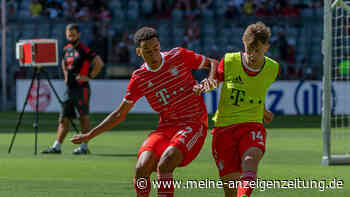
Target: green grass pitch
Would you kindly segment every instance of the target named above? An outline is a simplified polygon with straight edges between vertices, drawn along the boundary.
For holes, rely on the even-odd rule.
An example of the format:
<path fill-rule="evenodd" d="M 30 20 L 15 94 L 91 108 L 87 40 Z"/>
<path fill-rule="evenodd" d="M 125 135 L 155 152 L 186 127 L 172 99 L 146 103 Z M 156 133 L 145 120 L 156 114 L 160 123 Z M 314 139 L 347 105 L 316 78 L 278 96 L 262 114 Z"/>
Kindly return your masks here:
<path fill-rule="evenodd" d="M 35 115 L 27 112 L 24 116 L 23 123 L 19 131 L 11 154 L 7 154 L 8 147 L 15 127 L 18 114 L 13 112 L 0 113 L 0 197 L 123 197 L 136 196 L 133 187 L 132 180 L 138 149 L 147 135 L 157 125 L 157 117 L 153 115 L 129 115 L 126 121 L 111 131 L 105 133 L 92 140 L 89 146 L 93 154 L 86 156 L 73 156 L 71 153 L 75 146 L 67 141 L 63 144 L 63 155 L 33 155 L 34 147 L 34 133 L 31 125 Z M 282 116 L 276 118 L 268 128 L 267 151 L 260 166 L 258 178 L 268 180 L 293 180 L 297 178 L 308 180 L 330 180 L 334 178 L 345 181 L 343 189 L 324 189 L 327 191 L 318 191 L 321 189 L 267 189 L 263 192 L 258 189 L 253 193 L 253 197 L 342 197 L 350 197 L 350 166 L 321 166 L 322 144 L 322 134 L 320 128 L 319 117 Z M 218 180 L 217 170 L 211 155 L 211 136 L 209 133 L 205 144 L 199 156 L 188 167 L 175 169 L 175 179 L 190 180 Z M 39 128 L 38 151 L 52 144 L 56 134 L 57 114 L 40 114 Z M 177 189 L 174 196 L 188 197 L 224 196 L 222 189 L 200 189 Z M 105 115 L 98 114 L 91 117 L 92 125 L 96 125 Z M 156 196 L 156 190 L 152 188 L 151 196 Z M 71 132 L 68 137 L 72 136 L 75 132 Z"/>

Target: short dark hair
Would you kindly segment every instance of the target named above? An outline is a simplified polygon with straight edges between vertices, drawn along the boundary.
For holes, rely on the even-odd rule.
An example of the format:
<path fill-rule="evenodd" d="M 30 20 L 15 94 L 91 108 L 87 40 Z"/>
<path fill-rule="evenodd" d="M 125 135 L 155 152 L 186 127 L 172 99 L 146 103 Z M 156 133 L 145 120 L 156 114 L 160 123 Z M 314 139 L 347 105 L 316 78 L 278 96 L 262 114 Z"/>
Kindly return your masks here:
<path fill-rule="evenodd" d="M 271 32 L 270 28 L 265 25 L 264 23 L 259 21 L 257 23 L 249 25 L 245 31 L 242 38 L 245 43 L 249 46 L 256 47 L 259 41 L 263 44 L 267 44 L 269 41 L 271 36 Z"/>
<path fill-rule="evenodd" d="M 66 26 L 66 30 L 73 31 L 71 30 L 76 30 L 79 34 L 80 32 L 80 30 L 78 25 L 76 24 L 69 24 Z"/>
<path fill-rule="evenodd" d="M 154 28 L 148 27 L 143 27 L 136 31 L 136 33 L 134 35 L 134 42 L 137 48 L 138 46 L 139 48 L 141 41 L 149 40 L 155 37 L 158 38 L 158 34 L 156 30 Z"/>

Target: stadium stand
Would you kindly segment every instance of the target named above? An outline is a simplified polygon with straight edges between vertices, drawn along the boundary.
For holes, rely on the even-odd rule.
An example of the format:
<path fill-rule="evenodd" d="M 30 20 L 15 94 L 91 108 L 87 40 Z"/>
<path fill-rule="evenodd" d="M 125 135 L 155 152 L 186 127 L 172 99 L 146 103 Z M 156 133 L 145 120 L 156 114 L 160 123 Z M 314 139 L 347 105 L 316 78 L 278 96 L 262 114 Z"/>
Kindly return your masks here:
<path fill-rule="evenodd" d="M 245 5 L 244 1 L 228 0 L 203 1 L 197 0 L 188 5 L 181 0 L 164 1 L 150 0 L 100 0 L 96 1 L 88 0 L 11 0 L 8 4 L 8 11 L 17 13 L 8 19 L 8 27 L 7 46 L 9 76 L 20 78 L 29 78 L 32 72 L 28 69 L 20 69 L 15 59 L 14 48 L 15 42 L 21 39 L 42 38 L 55 38 L 59 40 L 59 46 L 63 46 L 65 42 L 64 28 L 66 24 L 73 22 L 79 23 L 82 30 L 82 41 L 90 44 L 94 38 L 93 28 L 97 25 L 99 34 L 107 39 L 105 60 L 108 72 L 104 72 L 99 78 L 127 78 L 133 70 L 139 66 L 141 59 L 136 56 L 131 34 L 137 28 L 144 25 L 151 25 L 158 29 L 163 51 L 176 46 L 184 46 L 207 55 L 213 52 L 220 59 L 226 51 L 237 50 L 243 50 L 240 40 L 246 25 L 260 19 L 272 27 L 272 36 L 270 55 L 281 63 L 282 73 L 279 80 L 290 79 L 302 79 L 307 78 L 320 79 L 322 71 L 321 41 L 323 30 L 315 20 L 321 21 L 323 16 L 322 1 L 314 0 L 296 0 L 288 1 L 266 0 L 253 0 L 251 5 Z M 120 64 L 115 59 L 115 49 L 122 45 L 127 47 L 130 60 Z M 43 7 L 41 11 L 33 12 L 31 8 L 32 4 Z M 62 77 L 59 70 L 55 68 L 53 76 L 58 78 Z M 281 40 L 280 33 L 285 33 L 285 40 Z M 302 76 L 306 73 L 310 73 L 310 68 L 313 75 Z M 116 74 L 122 70 L 124 75 Z M 286 59 L 285 54 L 291 58 Z M 203 9 L 204 3 L 208 3 Z M 249 15 L 245 15 L 248 11 Z"/>

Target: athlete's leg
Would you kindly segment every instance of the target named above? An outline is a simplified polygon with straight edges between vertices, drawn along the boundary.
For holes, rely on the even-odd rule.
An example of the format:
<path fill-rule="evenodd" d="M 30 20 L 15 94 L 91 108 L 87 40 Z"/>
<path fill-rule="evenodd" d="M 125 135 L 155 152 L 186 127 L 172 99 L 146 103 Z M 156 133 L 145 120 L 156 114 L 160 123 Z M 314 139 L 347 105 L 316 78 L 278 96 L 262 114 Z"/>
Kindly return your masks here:
<path fill-rule="evenodd" d="M 220 177 L 224 184 L 224 189 L 225 197 L 236 197 L 237 195 L 237 187 L 236 189 L 237 184 L 241 177 L 241 173 L 239 172 L 234 172 L 227 174 Z"/>
<path fill-rule="evenodd" d="M 158 159 L 156 155 L 150 151 L 146 151 L 142 152 L 138 159 L 135 170 L 134 183 L 134 187 L 136 191 L 137 195 L 137 197 L 148 197 L 150 192 L 151 188 L 150 176 L 152 172 L 156 170 Z"/>
<path fill-rule="evenodd" d="M 223 186 L 224 188 L 225 197 L 237 197 L 237 184 L 241 177 L 241 163 L 239 151 L 239 142 L 240 136 L 237 135 L 237 128 L 233 125 L 225 127 L 217 127 L 212 130 L 213 135 L 212 146 L 212 154 L 215 160 L 219 173 L 219 175 L 224 184 Z"/>
<path fill-rule="evenodd" d="M 157 170 L 158 174 L 158 179 L 159 183 L 166 182 L 172 183 L 173 179 L 173 173 L 174 169 L 180 165 L 182 163 L 183 159 L 183 155 L 182 151 L 178 148 L 174 146 L 169 146 L 164 152 L 162 155 L 158 164 Z M 171 183 L 171 187 L 165 187 L 162 183 L 161 186 L 158 190 L 158 196 L 161 197 L 173 197 L 174 189 L 173 183 L 172 185 Z"/>
<path fill-rule="evenodd" d="M 162 134 L 162 131 L 156 131 L 151 133 L 140 148 L 138 155 L 138 160 L 136 166 L 134 180 L 134 186 L 137 193 L 138 197 L 148 197 L 151 189 L 150 176 L 153 171 L 156 171 L 158 162 L 162 154 L 169 144 L 170 140 L 167 136 Z"/>
<path fill-rule="evenodd" d="M 86 133 L 89 132 L 90 128 L 91 128 L 91 124 L 89 119 L 89 115 L 84 115 L 79 118 L 81 126 L 82 132 L 82 133 Z"/>
<path fill-rule="evenodd" d="M 256 181 L 256 177 L 258 166 L 259 163 L 264 154 L 262 150 L 257 147 L 251 147 L 245 151 L 242 157 L 242 171 L 241 184 L 239 188 L 238 187 L 237 197 L 247 196 L 249 197 L 251 194 L 254 188 L 249 187 L 250 180 L 251 181 Z"/>
<path fill-rule="evenodd" d="M 69 130 L 69 118 L 67 117 L 59 117 L 58 125 L 57 134 L 56 140 L 62 144 Z"/>
<path fill-rule="evenodd" d="M 58 123 L 57 134 L 56 139 L 52 146 L 48 148 L 41 151 L 41 153 L 46 154 L 57 154 L 61 153 L 61 145 L 63 142 L 68 132 L 69 128 L 69 121 L 68 117 L 60 117 Z"/>
<path fill-rule="evenodd" d="M 80 120 L 81 130 L 82 133 L 88 133 L 91 128 L 90 120 L 89 119 L 89 115 L 87 114 L 83 114 L 85 115 L 81 115 L 79 119 Z M 82 144 L 81 142 L 80 148 L 75 149 L 73 153 L 76 154 L 88 154 L 89 152 L 87 144 L 88 144 L 87 142 L 83 142 Z"/>
<path fill-rule="evenodd" d="M 254 124 L 247 126 L 247 131 L 243 137 L 241 138 L 239 151 L 241 156 L 241 167 L 242 171 L 241 184 L 237 192 L 237 197 L 250 196 L 254 188 L 249 187 L 251 181 L 256 181 L 256 177 L 259 163 L 263 156 L 265 151 L 266 136 L 265 127 L 261 124 Z"/>
<path fill-rule="evenodd" d="M 177 167 L 185 166 L 195 159 L 199 153 L 204 143 L 207 132 L 207 128 L 200 124 L 191 124 L 187 126 L 180 127 L 176 130 L 176 134 L 171 139 L 169 146 L 162 155 L 158 164 L 158 180 L 161 182 L 165 182 L 172 183 L 173 180 L 173 170 Z M 174 185 L 171 183 L 171 187 L 160 187 L 158 190 L 158 196 L 167 197 L 172 197 L 174 192 Z"/>

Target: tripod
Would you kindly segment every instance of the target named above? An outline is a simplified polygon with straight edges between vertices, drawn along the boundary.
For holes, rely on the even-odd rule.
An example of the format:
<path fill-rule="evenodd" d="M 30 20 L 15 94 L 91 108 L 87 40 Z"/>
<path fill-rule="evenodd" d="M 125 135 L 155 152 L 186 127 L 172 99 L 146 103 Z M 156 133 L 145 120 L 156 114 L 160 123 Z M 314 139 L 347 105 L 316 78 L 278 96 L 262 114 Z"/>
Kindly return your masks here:
<path fill-rule="evenodd" d="M 34 154 L 37 155 L 37 146 L 38 136 L 39 116 L 39 98 L 40 80 L 40 76 L 41 72 L 46 73 L 47 79 L 47 80 L 57 99 L 63 108 L 63 102 L 58 95 L 54 87 L 51 82 L 48 72 L 45 71 L 43 67 L 34 67 L 34 72 L 32 78 L 25 100 L 22 110 L 19 116 L 15 130 L 9 146 L 8 153 L 10 154 L 17 134 L 19 127 L 21 123 L 22 119 L 26 106 L 27 105 L 31 90 L 33 86 L 35 78 L 37 81 L 36 97 L 35 112 L 35 120 L 33 124 L 33 127 L 35 131 L 35 141 Z M 75 124 L 71 118 L 70 117 L 70 122 L 73 127 L 78 134 L 79 132 Z"/>

